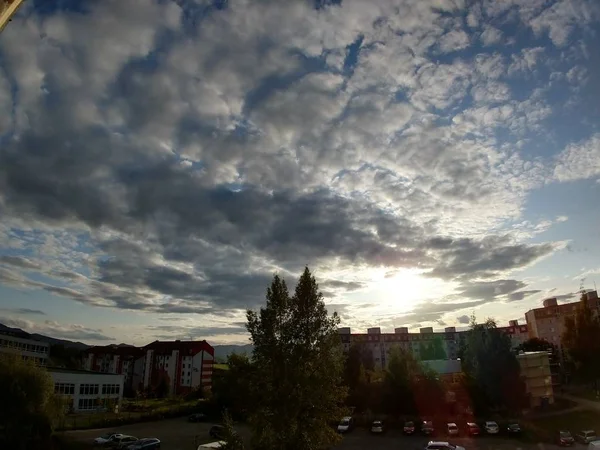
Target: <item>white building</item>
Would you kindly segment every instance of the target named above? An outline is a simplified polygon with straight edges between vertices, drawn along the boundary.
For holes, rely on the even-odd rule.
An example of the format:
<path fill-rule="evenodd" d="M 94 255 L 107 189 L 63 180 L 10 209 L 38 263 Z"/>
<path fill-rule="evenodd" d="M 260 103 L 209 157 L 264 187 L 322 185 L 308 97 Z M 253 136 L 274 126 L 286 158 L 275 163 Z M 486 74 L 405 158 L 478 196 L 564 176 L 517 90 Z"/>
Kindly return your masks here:
<path fill-rule="evenodd" d="M 46 366 L 49 354 L 49 345 L 48 343 L 35 340 L 28 338 L 26 333 L 9 333 L 0 333 L 0 352 L 20 355 L 24 360 L 31 360 L 41 366 Z"/>
<path fill-rule="evenodd" d="M 101 410 L 108 407 L 120 405 L 123 397 L 124 381 L 124 376 L 120 374 L 113 374 L 56 368 L 47 368 L 54 382 L 55 394 L 60 395 L 69 400 L 74 412 L 95 411 Z"/>

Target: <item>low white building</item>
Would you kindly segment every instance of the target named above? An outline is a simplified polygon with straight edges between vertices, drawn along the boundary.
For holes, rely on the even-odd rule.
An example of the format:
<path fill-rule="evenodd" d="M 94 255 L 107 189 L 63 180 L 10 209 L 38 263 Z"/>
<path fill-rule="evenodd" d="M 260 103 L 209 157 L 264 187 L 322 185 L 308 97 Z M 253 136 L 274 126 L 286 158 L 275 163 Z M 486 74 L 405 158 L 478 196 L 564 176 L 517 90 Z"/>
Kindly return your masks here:
<path fill-rule="evenodd" d="M 48 371 L 52 377 L 54 384 L 55 394 L 65 397 L 67 400 L 69 409 L 75 412 L 98 411 L 118 407 L 121 403 L 123 397 L 124 381 L 124 375 L 93 372 L 88 371 L 57 368 L 48 368 Z"/>
<path fill-rule="evenodd" d="M 48 343 L 35 340 L 28 338 L 28 333 L 16 333 L 8 332 L 0 334 L 0 352 L 20 355 L 23 359 L 32 361 L 36 364 L 42 366 L 46 366 L 49 353 L 49 345 Z"/>

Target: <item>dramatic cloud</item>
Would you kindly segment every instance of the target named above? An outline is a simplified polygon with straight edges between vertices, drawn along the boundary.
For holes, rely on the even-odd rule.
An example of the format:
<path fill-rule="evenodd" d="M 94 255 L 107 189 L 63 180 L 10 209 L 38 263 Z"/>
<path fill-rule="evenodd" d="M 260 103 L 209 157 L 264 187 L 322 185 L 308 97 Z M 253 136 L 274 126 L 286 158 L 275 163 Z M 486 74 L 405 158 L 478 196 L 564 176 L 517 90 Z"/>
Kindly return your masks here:
<path fill-rule="evenodd" d="M 81 325 L 75 324 L 64 325 L 54 321 L 46 320 L 41 323 L 33 322 L 28 320 L 16 319 L 8 317 L 0 317 L 0 323 L 7 326 L 15 328 L 19 328 L 29 333 L 34 333 L 46 335 L 55 338 L 72 340 L 111 341 L 115 339 L 103 334 L 101 329 L 91 329 Z"/>
<path fill-rule="evenodd" d="M 558 220 L 554 212 L 526 215 L 531 193 L 550 184 L 599 177 L 599 138 L 591 120 L 578 120 L 577 139 L 547 132 L 561 125 L 563 106 L 584 98 L 595 72 L 586 66 L 591 30 L 599 23 L 600 10 L 594 1 L 456 1 L 452 0 L 319 2 L 238 1 L 222 2 L 105 0 L 73 10 L 63 5 L 41 10 L 27 3 L 0 38 L 0 283 L 8 287 L 62 297 L 88 307 L 124 309 L 138 313 L 191 314 L 212 326 L 190 328 L 193 334 L 236 334 L 231 325 L 246 308 L 258 308 L 274 272 L 284 276 L 291 288 L 305 264 L 315 270 L 324 292 L 343 317 L 355 321 L 358 304 L 372 312 L 380 301 L 362 298 L 378 288 L 382 273 L 392 272 L 391 281 L 410 270 L 448 289 L 434 301 L 420 297 L 410 305 L 398 304 L 390 314 L 412 323 L 442 322 L 443 315 L 492 303 L 516 301 L 538 292 L 515 275 L 564 248 L 565 243 L 540 239 Z M 228 319 L 219 328 L 210 322 L 218 316 Z M 175 328 L 147 329 L 168 336 Z"/>

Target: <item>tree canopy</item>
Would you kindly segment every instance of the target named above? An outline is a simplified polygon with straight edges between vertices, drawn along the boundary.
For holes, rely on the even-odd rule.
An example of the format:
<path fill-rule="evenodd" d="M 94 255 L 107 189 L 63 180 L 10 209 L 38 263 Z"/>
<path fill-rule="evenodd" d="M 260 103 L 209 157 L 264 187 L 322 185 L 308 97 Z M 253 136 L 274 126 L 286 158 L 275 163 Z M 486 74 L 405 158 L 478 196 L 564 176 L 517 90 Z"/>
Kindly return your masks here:
<path fill-rule="evenodd" d="M 517 410 L 525 406 L 525 386 L 520 377 L 520 367 L 509 337 L 504 333 L 497 329 L 495 321 L 488 319 L 484 324 L 479 324 L 473 319 L 461 352 L 461 359 L 466 376 L 465 380 L 467 387 L 471 392 L 473 407 L 479 412 L 491 409 L 503 409 Z"/>
<path fill-rule="evenodd" d="M 17 355 L 0 354 L 0 383 L 1 395 L 0 422 L 4 427 L 0 432 L 0 443 L 7 447 L 14 445 L 18 448 L 24 443 L 24 437 L 36 441 L 47 439 L 51 434 L 53 420 L 59 417 L 62 413 L 60 402 L 54 395 L 54 384 L 48 372 L 28 361 L 23 361 L 21 357 Z"/>
<path fill-rule="evenodd" d="M 253 447 L 268 449 L 320 449 L 333 445 L 339 438 L 328 423 L 341 417 L 346 412 L 342 406 L 347 391 L 342 385 L 343 359 L 337 328 L 339 321 L 337 314 L 329 316 L 315 279 L 307 267 L 300 277 L 293 296 L 289 294 L 286 282 L 276 275 L 267 291 L 266 304 L 259 312 L 247 311 L 247 328 L 254 346 L 252 361 L 256 375 L 254 386 L 260 394 L 255 397 L 250 419 L 253 435 Z"/>
<path fill-rule="evenodd" d="M 562 337 L 562 344 L 568 358 L 574 365 L 576 377 L 585 382 L 597 382 L 600 378 L 600 360 L 597 355 L 600 355 L 600 319 L 591 309 L 586 301 L 582 297 L 582 300 L 578 306 L 574 316 L 566 318 L 565 323 L 565 330 Z"/>

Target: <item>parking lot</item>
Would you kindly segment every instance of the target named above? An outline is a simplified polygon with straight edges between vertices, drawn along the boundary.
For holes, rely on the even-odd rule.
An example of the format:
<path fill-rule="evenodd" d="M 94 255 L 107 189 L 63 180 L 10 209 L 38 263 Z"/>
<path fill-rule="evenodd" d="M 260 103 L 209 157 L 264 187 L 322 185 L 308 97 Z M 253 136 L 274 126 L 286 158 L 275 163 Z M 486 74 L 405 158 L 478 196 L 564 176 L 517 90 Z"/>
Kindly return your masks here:
<path fill-rule="evenodd" d="M 547 444 L 539 444 L 521 441 L 517 438 L 483 436 L 476 438 L 457 437 L 450 439 L 440 436 L 431 439 L 421 436 L 404 436 L 400 431 L 390 430 L 383 435 L 371 435 L 366 429 L 358 428 L 343 436 L 342 442 L 335 448 L 339 450 L 393 450 L 397 449 L 422 450 L 429 440 L 448 440 L 469 450 L 558 450 L 559 446 Z M 114 431 L 139 437 L 157 437 L 162 441 L 161 450 L 196 450 L 198 444 L 215 441 L 209 437 L 208 432 L 213 423 L 190 423 L 183 418 L 135 424 L 114 428 Z M 67 432 L 69 437 L 78 441 L 91 444 L 94 438 L 104 434 L 107 430 L 82 430 Z M 244 425 L 239 425 L 235 427 L 242 437 L 249 438 L 249 429 Z M 587 447 L 577 443 L 573 450 L 583 450 Z"/>

